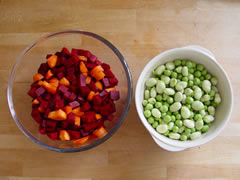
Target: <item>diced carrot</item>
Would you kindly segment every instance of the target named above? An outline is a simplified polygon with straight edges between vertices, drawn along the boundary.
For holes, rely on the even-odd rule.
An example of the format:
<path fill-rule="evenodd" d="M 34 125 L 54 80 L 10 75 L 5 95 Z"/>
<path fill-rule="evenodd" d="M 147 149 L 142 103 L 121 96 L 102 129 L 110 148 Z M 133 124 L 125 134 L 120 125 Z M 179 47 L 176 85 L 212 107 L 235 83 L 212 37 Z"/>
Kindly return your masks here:
<path fill-rule="evenodd" d="M 89 72 L 88 71 L 88 70 L 84 62 L 82 61 L 81 60 L 79 67 L 80 65 L 80 72 L 85 73 Z"/>
<path fill-rule="evenodd" d="M 87 61 L 87 57 L 83 56 L 78 56 L 79 58 L 79 60 L 83 61 Z"/>
<path fill-rule="evenodd" d="M 102 83 L 99 81 L 98 80 L 95 84 L 96 87 L 101 91 L 102 91 L 103 87 Z"/>
<path fill-rule="evenodd" d="M 86 142 L 89 138 L 89 136 L 88 136 L 81 138 L 77 140 L 74 140 L 73 143 L 76 144 L 82 144 Z"/>
<path fill-rule="evenodd" d="M 46 79 L 50 79 L 54 74 L 52 73 L 50 69 L 49 69 L 45 76 Z"/>
<path fill-rule="evenodd" d="M 59 80 L 55 77 L 51 79 L 50 78 L 49 83 L 59 83 Z"/>
<path fill-rule="evenodd" d="M 49 112 L 48 117 L 49 118 L 55 120 L 66 120 L 67 119 L 67 115 L 63 110 L 59 109 L 59 110 Z"/>
<path fill-rule="evenodd" d="M 70 82 L 68 81 L 69 80 L 64 77 L 60 80 L 60 84 L 67 86 L 71 85 L 70 84 Z"/>
<path fill-rule="evenodd" d="M 42 75 L 43 74 L 38 73 L 33 76 L 33 80 L 34 82 L 39 81 L 45 77 Z"/>
<path fill-rule="evenodd" d="M 112 88 L 106 88 L 105 90 L 108 92 L 115 91 L 117 89 L 114 87 Z"/>
<path fill-rule="evenodd" d="M 87 98 L 89 102 L 90 101 L 92 100 L 94 95 L 95 95 L 95 92 L 94 91 L 90 91 Z"/>
<path fill-rule="evenodd" d="M 55 67 L 57 62 L 57 58 L 59 58 L 55 55 L 50 56 L 47 60 L 48 66 L 51 68 Z"/>
<path fill-rule="evenodd" d="M 34 104 L 39 104 L 39 100 L 37 99 L 35 99 L 31 102 Z"/>
<path fill-rule="evenodd" d="M 98 95 L 99 93 L 100 92 L 96 92 L 95 95 Z"/>
<path fill-rule="evenodd" d="M 49 93 L 54 94 L 56 93 L 57 87 L 51 83 L 51 84 L 45 81 L 44 82 L 43 80 L 42 85 Z"/>
<path fill-rule="evenodd" d="M 72 107 L 68 105 L 64 107 L 64 112 L 65 110 L 66 114 L 70 114 L 68 113 L 72 112 Z"/>
<path fill-rule="evenodd" d="M 49 84 L 56 88 L 59 86 L 59 83 L 55 82 Z"/>
<path fill-rule="evenodd" d="M 60 130 L 59 136 L 60 140 L 64 140 L 62 141 L 66 140 L 70 140 L 70 136 L 66 130 Z"/>
<path fill-rule="evenodd" d="M 101 71 L 97 73 L 96 72 L 95 76 L 94 76 L 97 81 L 102 80 L 103 79 L 105 75 L 104 72 Z"/>
<path fill-rule="evenodd" d="M 75 115 L 75 120 L 74 124 L 77 126 L 80 126 L 80 117 L 76 116 Z"/>
<path fill-rule="evenodd" d="M 95 76 L 95 74 L 99 72 L 103 72 L 105 70 L 99 65 L 97 66 L 95 66 L 91 71 L 91 75 L 94 76 Z"/>
<path fill-rule="evenodd" d="M 43 81 L 39 80 L 41 81 L 38 81 L 38 85 L 42 86 L 43 85 Z"/>
<path fill-rule="evenodd" d="M 90 84 L 92 78 L 89 76 L 87 76 L 86 79 L 86 84 Z"/>
<path fill-rule="evenodd" d="M 107 133 L 107 132 L 104 127 L 101 127 L 99 128 L 94 131 L 93 132 L 94 135 L 98 137 L 102 137 L 106 135 Z"/>
<path fill-rule="evenodd" d="M 73 113 L 77 116 L 82 117 L 80 116 L 85 115 L 83 114 L 85 113 L 80 111 L 80 107 L 78 107 L 74 109 L 73 108 L 72 113 Z"/>
<path fill-rule="evenodd" d="M 82 73 L 83 75 L 88 76 L 88 73 Z"/>
<path fill-rule="evenodd" d="M 102 118 L 101 114 L 95 114 L 95 118 L 98 120 Z"/>
<path fill-rule="evenodd" d="M 40 106 L 38 107 L 38 111 L 42 113 L 46 111 Z"/>

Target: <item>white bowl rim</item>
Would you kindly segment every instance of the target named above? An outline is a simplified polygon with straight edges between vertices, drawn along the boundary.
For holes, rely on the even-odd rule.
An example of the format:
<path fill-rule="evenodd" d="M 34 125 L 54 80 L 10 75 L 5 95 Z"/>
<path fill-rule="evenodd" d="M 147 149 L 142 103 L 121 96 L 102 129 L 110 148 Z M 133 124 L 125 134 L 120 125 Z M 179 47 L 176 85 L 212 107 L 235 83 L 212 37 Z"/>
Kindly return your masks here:
<path fill-rule="evenodd" d="M 149 133 L 157 139 L 167 144 L 168 145 L 183 148 L 187 148 L 199 146 L 203 144 L 205 144 L 212 140 L 220 134 L 225 127 L 229 120 L 232 112 L 233 104 L 233 92 L 229 77 L 222 67 L 212 56 L 205 52 L 195 49 L 184 47 L 180 47 L 182 48 L 176 48 L 167 50 L 161 53 L 154 57 L 146 64 L 139 77 L 136 85 L 135 92 L 135 103 L 138 115 L 139 115 L 141 121 L 145 127 L 149 132 Z M 222 73 L 223 73 L 227 80 L 227 85 L 229 88 L 231 93 L 229 110 L 228 111 L 227 117 L 224 121 L 221 127 L 219 128 L 206 138 L 202 138 L 201 140 L 187 141 L 185 141 L 173 140 L 158 133 L 147 121 L 143 114 L 142 109 L 141 111 L 142 101 L 141 103 L 138 97 L 142 96 L 140 93 L 139 89 L 141 88 L 141 84 L 144 83 L 142 79 L 143 79 L 146 72 L 148 72 L 151 67 L 151 65 L 160 59 L 174 52 L 175 53 L 179 52 L 181 51 L 193 51 L 193 52 L 202 54 L 215 63 L 215 65 L 219 67 Z"/>

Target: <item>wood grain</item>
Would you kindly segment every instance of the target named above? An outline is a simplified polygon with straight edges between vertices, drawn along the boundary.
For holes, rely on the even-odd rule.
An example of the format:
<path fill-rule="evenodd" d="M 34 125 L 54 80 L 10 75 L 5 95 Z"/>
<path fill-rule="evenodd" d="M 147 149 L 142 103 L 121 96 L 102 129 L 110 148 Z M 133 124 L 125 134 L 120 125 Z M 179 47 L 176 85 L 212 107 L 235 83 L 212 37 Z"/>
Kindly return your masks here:
<path fill-rule="evenodd" d="M 240 96 L 240 77 L 239 73 L 240 61 L 240 52 L 238 48 L 240 44 L 240 32 L 239 28 L 240 20 L 240 1 L 236 0 L 169 0 L 104 0 L 100 1 L 96 0 L 40 0 L 36 1 L 26 0 L 0 0 L 0 84 L 0 118 L 0 180 L 7 180 L 102 180 L 131 180 L 135 179 L 140 180 L 147 179 L 160 180 L 238 180 L 240 176 L 240 124 L 239 120 Z M 173 153 L 162 150 L 155 144 L 140 122 L 133 102 L 126 120 L 116 134 L 105 143 L 91 150 L 85 152 L 69 154 L 64 154 L 48 151 L 31 142 L 22 134 L 13 121 L 8 109 L 6 95 L 7 82 L 13 65 L 17 57 L 26 46 L 44 34 L 65 29 L 80 29 L 94 32 L 101 35 L 112 42 L 122 53 L 126 59 L 132 73 L 134 86 L 142 69 L 151 58 L 162 51 L 172 48 L 195 44 L 203 46 L 211 50 L 228 74 L 233 86 L 235 100 L 231 121 L 223 132 L 216 139 L 205 145 L 187 150 L 183 152 Z"/>

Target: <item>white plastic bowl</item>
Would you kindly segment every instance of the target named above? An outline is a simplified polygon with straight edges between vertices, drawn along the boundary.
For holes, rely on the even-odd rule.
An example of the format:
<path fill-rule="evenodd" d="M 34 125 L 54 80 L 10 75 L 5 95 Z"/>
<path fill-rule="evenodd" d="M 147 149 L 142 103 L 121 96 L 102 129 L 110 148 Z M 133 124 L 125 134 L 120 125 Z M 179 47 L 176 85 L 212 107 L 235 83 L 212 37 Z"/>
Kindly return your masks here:
<path fill-rule="evenodd" d="M 162 148 L 169 151 L 180 151 L 184 150 L 188 148 L 199 146 L 207 143 L 212 140 L 223 130 L 230 118 L 233 106 L 233 94 L 231 84 L 229 79 L 225 71 L 217 61 L 213 54 L 208 50 L 202 47 L 193 45 L 195 46 L 188 46 L 180 48 L 171 49 L 159 54 L 150 61 L 145 67 L 140 75 L 136 86 L 135 93 L 135 102 L 137 111 L 141 121 L 153 138 L 156 143 Z M 220 92 L 222 100 L 221 104 L 217 107 L 215 120 L 212 125 L 208 132 L 203 134 L 200 138 L 193 141 L 186 141 L 184 142 L 176 140 L 173 140 L 160 134 L 148 123 L 146 118 L 144 117 L 142 103 L 144 96 L 145 82 L 148 78 L 152 76 L 152 72 L 158 65 L 167 63 L 176 59 L 186 59 L 191 60 L 197 63 L 203 64 L 212 75 L 217 77 L 218 81 L 218 85 L 217 86 Z"/>

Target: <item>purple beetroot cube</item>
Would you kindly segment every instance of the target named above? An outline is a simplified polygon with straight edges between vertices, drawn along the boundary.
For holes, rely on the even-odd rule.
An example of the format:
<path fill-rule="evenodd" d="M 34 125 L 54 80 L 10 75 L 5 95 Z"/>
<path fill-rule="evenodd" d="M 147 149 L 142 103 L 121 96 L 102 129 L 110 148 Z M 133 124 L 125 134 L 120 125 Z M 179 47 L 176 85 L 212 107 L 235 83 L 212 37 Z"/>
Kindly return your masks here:
<path fill-rule="evenodd" d="M 111 100 L 115 101 L 119 99 L 120 99 L 120 95 L 119 91 L 112 91 L 111 90 L 110 95 Z"/>
<path fill-rule="evenodd" d="M 84 111 L 88 111 L 91 107 L 89 103 L 87 102 L 83 103 L 83 105 L 81 107 L 81 111 L 86 112 Z"/>
<path fill-rule="evenodd" d="M 110 66 L 108 64 L 104 63 L 101 64 L 103 65 L 101 65 L 104 70 L 106 70 L 110 69 Z"/>
<path fill-rule="evenodd" d="M 94 64 L 97 59 L 97 57 L 93 55 L 89 57 L 89 60 L 92 64 L 93 62 Z"/>
<path fill-rule="evenodd" d="M 72 101 L 74 102 L 70 102 L 69 105 L 69 106 L 73 107 L 71 108 L 73 109 L 80 106 L 79 102 L 77 101 Z"/>
<path fill-rule="evenodd" d="M 49 68 L 47 63 L 42 63 L 39 68 L 38 71 L 38 73 L 42 74 L 44 77 L 47 72 Z"/>
<path fill-rule="evenodd" d="M 64 56 L 70 56 L 71 55 L 68 49 L 64 47 L 61 51 L 61 55 Z"/>
<path fill-rule="evenodd" d="M 79 86 L 81 87 L 85 87 L 86 85 L 86 76 L 82 74 L 80 74 L 79 79 Z"/>
<path fill-rule="evenodd" d="M 74 101 L 77 97 L 75 93 L 71 93 L 71 94 L 68 98 L 69 101 Z"/>
<path fill-rule="evenodd" d="M 58 89 L 58 90 L 64 94 L 67 92 L 68 92 L 68 88 L 65 86 L 61 84 Z"/>
<path fill-rule="evenodd" d="M 35 93 L 38 97 L 45 93 L 46 90 L 42 87 L 38 87 L 40 88 L 36 89 Z"/>
<path fill-rule="evenodd" d="M 70 113 L 67 115 L 67 119 L 70 124 L 74 124 L 75 120 L 75 114 L 74 113 Z"/>
<path fill-rule="evenodd" d="M 102 80 L 105 88 L 109 88 L 111 86 L 108 78 L 103 78 L 103 80 Z"/>
<path fill-rule="evenodd" d="M 113 78 L 109 78 L 109 81 L 111 85 L 111 87 L 116 86 L 118 83 L 118 81 L 116 77 L 111 77 Z"/>

